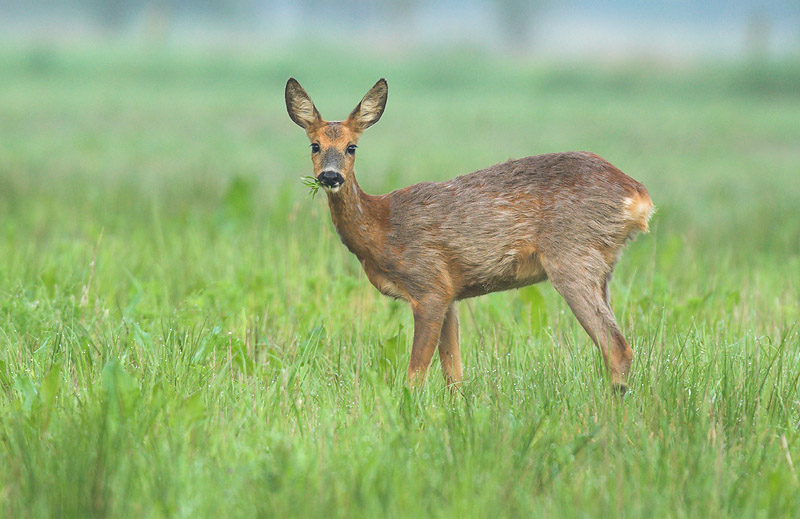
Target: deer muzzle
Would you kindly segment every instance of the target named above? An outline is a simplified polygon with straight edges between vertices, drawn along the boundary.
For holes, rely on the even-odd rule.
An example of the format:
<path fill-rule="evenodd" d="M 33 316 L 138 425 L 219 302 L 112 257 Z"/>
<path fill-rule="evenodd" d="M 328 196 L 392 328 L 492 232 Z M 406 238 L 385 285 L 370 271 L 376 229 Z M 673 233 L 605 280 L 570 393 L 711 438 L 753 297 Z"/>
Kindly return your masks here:
<path fill-rule="evenodd" d="M 344 182 L 344 177 L 337 171 L 327 170 L 320 173 L 317 178 L 324 188 L 334 190 L 340 187 Z"/>

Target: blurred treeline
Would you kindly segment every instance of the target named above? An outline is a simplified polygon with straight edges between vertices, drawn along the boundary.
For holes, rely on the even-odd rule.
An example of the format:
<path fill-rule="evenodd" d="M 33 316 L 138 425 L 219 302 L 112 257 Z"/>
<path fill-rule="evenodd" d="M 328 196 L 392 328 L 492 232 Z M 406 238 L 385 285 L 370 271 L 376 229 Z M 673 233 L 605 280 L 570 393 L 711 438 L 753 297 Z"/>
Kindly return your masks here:
<path fill-rule="evenodd" d="M 657 41 L 668 42 L 667 53 L 689 40 L 696 40 L 696 48 L 718 45 L 720 40 L 735 40 L 729 47 L 737 53 L 766 54 L 771 44 L 780 40 L 779 46 L 793 54 L 800 48 L 800 0 L 701 0 L 693 2 L 641 2 L 622 0 L 600 3 L 590 0 L 444 0 L 433 2 L 422 0 L 298 0 L 291 2 L 272 0 L 3 0 L 0 27 L 7 39 L 12 28 L 50 37 L 78 32 L 110 36 L 136 34 L 155 42 L 177 33 L 202 34 L 213 32 L 239 37 L 256 37 L 269 39 L 302 38 L 310 36 L 352 37 L 370 40 L 387 39 L 394 44 L 422 41 L 437 43 L 454 42 L 507 47 L 523 50 L 550 43 L 550 51 L 572 45 L 577 41 L 590 40 L 583 48 L 596 49 L 615 41 L 624 48 L 648 46 Z"/>
<path fill-rule="evenodd" d="M 40 17 L 66 17 L 92 22 L 109 31 L 124 30 L 135 24 L 161 23 L 204 22 L 210 25 L 241 25 L 267 23 L 273 18 L 302 18 L 309 22 L 331 20 L 348 25 L 400 25 L 418 16 L 429 17 L 441 17 L 440 24 L 447 25 L 447 13 L 456 17 L 468 13 L 482 15 L 490 22 L 497 23 L 510 38 L 525 37 L 531 25 L 532 16 L 550 3 L 546 0 L 470 0 L 459 2 L 426 3 L 422 0 L 298 0 L 290 3 L 273 0 L 36 0 L 6 0 L 4 9 L 11 18 L 29 19 Z"/>
<path fill-rule="evenodd" d="M 550 57 L 633 58 L 647 61 L 654 57 L 675 60 L 697 58 L 748 58 L 756 62 L 774 58 L 795 60 L 800 54 L 800 0 L 699 0 L 691 2 L 647 2 L 620 0 L 599 3 L 593 0 L 438 0 L 297 0 L 289 3 L 276 0 L 3 0 L 0 4 L 0 43 L 58 43 L 71 40 L 124 39 L 151 44 L 199 42 L 269 46 L 287 43 L 339 44 L 396 51 L 452 46 L 518 55 L 533 53 Z"/>

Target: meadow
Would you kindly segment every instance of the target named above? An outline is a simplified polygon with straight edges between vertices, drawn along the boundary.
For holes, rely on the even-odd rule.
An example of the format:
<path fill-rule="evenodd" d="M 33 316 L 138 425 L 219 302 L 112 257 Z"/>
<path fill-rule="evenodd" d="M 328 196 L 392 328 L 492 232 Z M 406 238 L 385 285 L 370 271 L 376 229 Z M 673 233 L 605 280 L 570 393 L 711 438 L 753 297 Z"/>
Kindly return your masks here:
<path fill-rule="evenodd" d="M 311 49 L 234 52 L 230 50 L 21 46 L 0 47 L 0 494 L 0 517 L 233 517 L 675 517 L 799 517 L 800 507 L 800 63 L 564 63 L 455 50 L 392 55 Z M 442 180 L 512 158 L 548 152 L 584 149 L 594 151 L 646 185 L 658 209 L 650 228 L 625 250 L 611 287 L 612 306 L 635 353 L 629 394 L 621 401 L 608 395 L 598 351 L 548 283 L 460 302 L 465 381 L 457 396 L 446 390 L 436 361 L 423 388 L 411 391 L 404 383 L 413 322 L 407 306 L 378 294 L 334 232 L 323 192 L 311 199 L 299 178 L 311 172 L 307 139 L 286 115 L 282 90 L 289 75 L 299 78 L 326 119 L 343 119 L 378 78 L 387 77 L 390 95 L 383 119 L 362 138 L 355 169 L 366 192 L 384 192 L 423 180 Z"/>

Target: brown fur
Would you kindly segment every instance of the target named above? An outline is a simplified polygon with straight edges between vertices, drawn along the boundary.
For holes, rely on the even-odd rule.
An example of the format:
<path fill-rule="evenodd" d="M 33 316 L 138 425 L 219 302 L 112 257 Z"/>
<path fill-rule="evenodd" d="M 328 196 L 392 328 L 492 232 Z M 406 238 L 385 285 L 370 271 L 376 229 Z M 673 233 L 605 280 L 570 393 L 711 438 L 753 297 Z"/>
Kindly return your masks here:
<path fill-rule="evenodd" d="M 385 106 L 387 91 L 385 80 L 379 81 L 344 122 L 325 122 L 299 83 L 290 78 L 286 91 L 287 108 L 293 120 L 305 129 L 312 143 L 318 143 L 320 151 L 312 154 L 315 176 L 330 168 L 340 173 L 346 181 L 335 191 L 327 190 L 333 223 L 343 243 L 358 257 L 371 283 L 384 294 L 409 301 L 414 315 L 415 329 L 408 374 L 412 383 L 423 379 L 437 344 L 447 384 L 458 383 L 462 375 L 455 302 L 461 299 L 532 284 L 549 278 L 600 350 L 613 384 L 624 390 L 633 352 L 622 336 L 608 302 L 608 283 L 625 242 L 644 230 L 654 207 L 645 188 L 597 155 L 585 152 L 556 153 L 509 161 L 443 182 L 424 182 L 380 196 L 367 195 L 360 188 L 353 172 L 354 156 L 347 153 L 347 147 L 357 143 L 362 131 L 379 120 Z"/>

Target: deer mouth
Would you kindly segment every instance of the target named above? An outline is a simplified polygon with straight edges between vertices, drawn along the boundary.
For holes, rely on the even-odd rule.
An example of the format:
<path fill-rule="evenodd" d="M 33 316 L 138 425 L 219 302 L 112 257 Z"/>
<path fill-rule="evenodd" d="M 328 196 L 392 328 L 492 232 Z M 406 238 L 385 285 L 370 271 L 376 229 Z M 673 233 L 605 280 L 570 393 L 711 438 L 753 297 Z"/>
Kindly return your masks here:
<path fill-rule="evenodd" d="M 345 181 L 343 176 L 339 172 L 329 171 L 325 171 L 319 174 L 317 178 L 323 188 L 327 190 L 335 193 L 341 186 Z"/>

